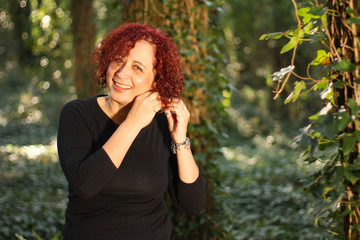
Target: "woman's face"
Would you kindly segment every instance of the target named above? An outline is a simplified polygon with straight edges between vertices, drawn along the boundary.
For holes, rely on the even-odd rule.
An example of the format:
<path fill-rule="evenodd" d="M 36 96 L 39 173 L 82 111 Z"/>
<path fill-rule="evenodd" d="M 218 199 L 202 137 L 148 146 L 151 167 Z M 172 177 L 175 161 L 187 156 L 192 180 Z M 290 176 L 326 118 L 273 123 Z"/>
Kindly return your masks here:
<path fill-rule="evenodd" d="M 153 89 L 154 78 L 155 76 L 154 65 L 156 60 L 155 57 L 155 47 L 146 41 L 142 40 L 136 43 L 133 49 L 131 49 L 127 57 L 113 61 L 108 65 L 106 76 L 106 81 L 109 91 L 109 95 L 111 99 L 117 102 L 121 105 L 124 106 L 132 102 L 136 96 Z"/>

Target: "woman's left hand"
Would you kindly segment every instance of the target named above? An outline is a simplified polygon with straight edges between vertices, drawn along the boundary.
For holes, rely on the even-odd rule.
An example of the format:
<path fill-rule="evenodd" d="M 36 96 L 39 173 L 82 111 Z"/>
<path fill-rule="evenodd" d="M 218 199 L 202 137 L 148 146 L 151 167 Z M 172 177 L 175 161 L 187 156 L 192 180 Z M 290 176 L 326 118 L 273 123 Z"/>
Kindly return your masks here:
<path fill-rule="evenodd" d="M 167 117 L 169 128 L 173 142 L 179 143 L 184 141 L 186 140 L 187 128 L 189 122 L 190 116 L 190 114 L 185 104 L 182 100 L 178 99 L 174 99 L 165 111 Z"/>

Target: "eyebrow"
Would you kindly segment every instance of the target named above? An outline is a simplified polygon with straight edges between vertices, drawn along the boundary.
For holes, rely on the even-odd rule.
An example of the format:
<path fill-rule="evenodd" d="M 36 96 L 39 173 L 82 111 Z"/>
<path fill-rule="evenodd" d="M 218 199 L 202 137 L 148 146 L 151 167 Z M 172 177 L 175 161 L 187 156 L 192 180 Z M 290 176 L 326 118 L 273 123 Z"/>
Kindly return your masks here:
<path fill-rule="evenodd" d="M 146 66 L 139 61 L 134 60 L 136 61 L 133 62 L 140 64 L 141 65 L 146 69 Z"/>

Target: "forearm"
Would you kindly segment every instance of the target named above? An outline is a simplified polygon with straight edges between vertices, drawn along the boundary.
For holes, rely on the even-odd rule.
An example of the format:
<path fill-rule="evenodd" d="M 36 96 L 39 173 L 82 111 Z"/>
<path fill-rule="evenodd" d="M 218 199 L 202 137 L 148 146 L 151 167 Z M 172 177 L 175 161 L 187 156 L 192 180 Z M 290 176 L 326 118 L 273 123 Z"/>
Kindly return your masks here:
<path fill-rule="evenodd" d="M 117 129 L 114 133 L 103 146 L 103 148 L 108 155 L 115 166 L 117 168 L 119 168 L 128 150 L 141 129 L 141 128 L 138 127 L 134 121 L 129 121 L 125 120 Z"/>
<path fill-rule="evenodd" d="M 189 161 L 192 164 L 189 164 L 190 168 L 190 172 L 186 167 L 186 164 L 180 164 L 182 163 L 186 163 L 186 161 L 181 161 L 184 156 L 188 154 L 191 154 L 191 150 L 186 150 L 182 148 L 178 152 L 177 150 L 178 156 L 177 167 L 173 166 L 172 171 L 175 171 L 168 174 L 172 176 L 170 181 L 173 185 L 169 188 L 169 192 L 175 206 L 179 208 L 185 212 L 189 214 L 199 214 L 204 205 L 205 199 L 205 181 L 195 163 L 195 161 Z M 193 173 L 188 175 L 185 173 L 192 173 Z M 170 161 L 173 162 L 175 165 L 175 161 Z M 189 158 L 191 159 L 193 160 L 193 157 Z M 179 176 L 180 173 L 183 176 Z M 185 178 L 188 178 L 188 182 Z M 190 159 L 188 158 L 186 160 Z"/>
<path fill-rule="evenodd" d="M 197 165 L 192 154 L 191 149 L 185 149 L 183 145 L 178 148 L 176 148 L 177 160 L 178 165 L 179 177 L 184 183 L 191 183 L 195 182 L 199 175 L 199 170 Z"/>

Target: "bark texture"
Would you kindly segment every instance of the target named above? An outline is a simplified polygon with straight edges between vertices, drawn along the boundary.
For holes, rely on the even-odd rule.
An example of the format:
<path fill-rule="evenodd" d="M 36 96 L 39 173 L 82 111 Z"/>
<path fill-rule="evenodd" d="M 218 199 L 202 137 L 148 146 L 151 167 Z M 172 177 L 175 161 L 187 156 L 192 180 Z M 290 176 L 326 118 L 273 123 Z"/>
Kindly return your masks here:
<path fill-rule="evenodd" d="M 95 95 L 99 92 L 98 87 L 94 84 L 92 80 L 93 72 L 93 67 L 90 63 L 90 55 L 92 50 L 95 46 L 96 26 L 93 20 L 93 13 L 92 0 L 72 0 L 71 3 L 72 25 L 72 29 L 74 38 L 74 69 L 75 67 L 74 82 L 76 92 L 79 98 L 85 98 L 90 97 Z"/>
<path fill-rule="evenodd" d="M 350 24 L 347 19 L 356 16 L 350 12 L 360 13 L 360 5 L 359 1 L 353 0 L 340 0 L 327 0 L 327 6 L 329 10 L 333 10 L 335 14 L 328 14 L 329 45 L 331 52 L 331 58 L 332 62 L 346 60 L 356 65 L 356 71 L 352 72 L 333 72 L 338 75 L 338 79 L 348 83 L 350 87 L 345 86 L 344 88 L 336 90 L 334 95 L 337 107 L 346 106 L 346 109 L 350 112 L 348 105 L 349 99 L 353 99 L 359 107 L 360 105 L 360 84 L 356 83 L 360 76 L 359 64 L 360 60 L 359 52 L 360 46 L 360 40 L 359 36 L 360 28 L 358 24 Z M 358 189 L 359 189 L 359 180 L 354 185 L 349 181 L 347 181 L 346 197 L 342 200 L 342 207 L 344 211 L 350 210 L 353 212 L 345 215 L 344 224 L 344 231 L 346 239 L 351 240 L 356 240 L 360 239 L 360 201 Z M 347 160 L 345 159 L 341 160 L 344 168 L 349 164 L 353 164 L 357 159 L 360 152 L 360 143 L 357 143 L 357 151 L 353 152 Z M 350 123 L 345 131 L 348 133 L 352 133 L 355 131 L 360 131 L 360 119 L 355 119 L 355 121 Z M 348 11 L 350 9 L 353 11 Z"/>
<path fill-rule="evenodd" d="M 191 123 L 194 128 L 203 127 L 210 123 L 217 113 L 214 109 L 209 109 L 207 101 L 205 77 L 203 73 L 206 67 L 205 62 L 207 58 L 207 46 L 206 37 L 208 33 L 209 19 L 209 12 L 207 7 L 203 1 L 197 0 L 191 0 L 179 1 L 171 0 L 167 1 L 157 0 L 142 0 L 126 1 L 122 0 L 122 5 L 124 22 L 136 22 L 162 28 L 172 37 L 182 53 L 182 63 L 184 67 L 186 77 L 188 82 L 197 83 L 189 85 L 184 91 L 184 95 L 187 106 L 191 114 Z M 188 223 L 195 221 L 201 226 L 192 230 L 190 234 L 181 237 L 184 239 L 211 239 L 211 231 L 218 231 L 219 227 L 213 217 L 215 205 L 215 201 L 212 193 L 214 184 L 208 173 L 211 171 L 212 152 L 209 150 L 216 141 L 211 139 L 197 131 L 189 131 L 189 136 L 192 141 L 192 149 L 195 154 L 201 153 L 205 156 L 203 161 L 198 162 L 205 178 L 207 186 L 207 190 L 205 210 L 203 216 L 207 216 L 207 220 L 201 219 L 205 223 L 200 224 L 200 217 L 189 217 L 175 210 L 172 219 L 175 232 L 178 227 L 182 231 L 191 229 Z"/>

